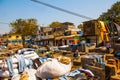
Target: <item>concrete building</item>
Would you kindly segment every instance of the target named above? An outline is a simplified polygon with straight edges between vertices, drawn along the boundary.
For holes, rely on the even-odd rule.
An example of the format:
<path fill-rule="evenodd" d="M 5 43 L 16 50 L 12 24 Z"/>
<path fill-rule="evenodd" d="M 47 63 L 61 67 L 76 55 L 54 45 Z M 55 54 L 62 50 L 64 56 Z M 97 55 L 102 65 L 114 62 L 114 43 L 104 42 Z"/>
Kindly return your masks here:
<path fill-rule="evenodd" d="M 63 25 L 64 26 L 54 28 L 46 27 L 42 27 L 40 28 L 40 32 L 37 36 L 36 40 L 36 44 L 43 46 L 47 45 L 54 46 L 59 46 L 73 44 L 78 44 L 80 39 L 79 39 L 82 34 L 81 30 L 77 28 L 75 28 L 74 24 L 69 22 L 62 23 Z"/>
<path fill-rule="evenodd" d="M 49 27 L 41 27 L 40 30 L 40 34 L 38 34 L 36 40 L 35 39 L 36 43 L 37 44 L 43 46 L 48 45 L 53 46 L 54 44 L 54 40 L 53 29 Z"/>

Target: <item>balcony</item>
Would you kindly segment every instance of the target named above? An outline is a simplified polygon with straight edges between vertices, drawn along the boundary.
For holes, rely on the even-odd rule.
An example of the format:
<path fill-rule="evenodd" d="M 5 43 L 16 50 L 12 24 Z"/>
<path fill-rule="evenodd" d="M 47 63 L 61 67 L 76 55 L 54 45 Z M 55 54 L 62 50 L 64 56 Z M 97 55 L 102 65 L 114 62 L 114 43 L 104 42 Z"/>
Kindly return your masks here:
<path fill-rule="evenodd" d="M 41 40 L 44 39 L 50 39 L 54 38 L 54 35 L 48 35 L 46 36 L 41 36 Z"/>

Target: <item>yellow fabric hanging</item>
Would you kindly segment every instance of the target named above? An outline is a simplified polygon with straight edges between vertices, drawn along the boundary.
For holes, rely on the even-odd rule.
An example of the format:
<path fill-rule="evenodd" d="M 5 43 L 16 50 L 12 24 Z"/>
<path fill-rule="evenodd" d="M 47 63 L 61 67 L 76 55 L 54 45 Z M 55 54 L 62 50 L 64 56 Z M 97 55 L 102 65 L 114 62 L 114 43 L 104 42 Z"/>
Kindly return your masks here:
<path fill-rule="evenodd" d="M 109 41 L 108 33 L 106 29 L 105 25 L 103 21 L 99 21 L 101 25 L 101 39 L 103 42 L 105 38 L 107 42 L 108 41 Z"/>

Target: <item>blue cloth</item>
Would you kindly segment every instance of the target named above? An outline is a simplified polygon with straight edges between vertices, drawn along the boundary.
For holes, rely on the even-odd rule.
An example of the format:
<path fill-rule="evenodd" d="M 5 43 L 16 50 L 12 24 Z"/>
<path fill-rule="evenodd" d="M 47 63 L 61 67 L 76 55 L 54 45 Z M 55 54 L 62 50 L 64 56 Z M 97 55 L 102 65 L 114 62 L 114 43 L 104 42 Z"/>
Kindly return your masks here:
<path fill-rule="evenodd" d="M 99 56 L 95 56 L 97 60 L 98 63 L 101 63 L 101 57 Z"/>
<path fill-rule="evenodd" d="M 52 78 L 48 78 L 47 80 L 54 80 Z"/>
<path fill-rule="evenodd" d="M 71 72 L 64 75 L 67 76 L 73 77 L 77 74 L 78 74 L 82 73 L 77 69 Z"/>
<path fill-rule="evenodd" d="M 105 63 L 103 62 L 101 62 L 101 66 L 104 67 L 105 67 Z"/>
<path fill-rule="evenodd" d="M 44 62 L 48 59 L 47 58 L 39 57 L 39 61 L 43 63 Z"/>
<path fill-rule="evenodd" d="M 13 67 L 12 63 L 13 64 L 11 56 L 10 58 L 7 58 L 7 64 L 9 72 L 9 76 L 12 77 L 14 74 Z"/>
<path fill-rule="evenodd" d="M 47 53 L 46 56 L 48 58 L 52 58 L 51 54 Z"/>
<path fill-rule="evenodd" d="M 101 66 L 104 67 L 105 67 L 104 56 L 102 56 L 101 59 Z"/>
<path fill-rule="evenodd" d="M 81 37 L 83 35 L 83 31 L 77 31 Z"/>
<path fill-rule="evenodd" d="M 25 59 L 23 55 L 15 55 L 15 56 L 17 59 L 19 63 L 19 73 L 22 73 L 26 67 Z"/>
<path fill-rule="evenodd" d="M 5 46 L 0 47 L 3 49 L 7 47 Z"/>
<path fill-rule="evenodd" d="M 47 59 L 48 58 L 39 57 L 39 61 L 41 62 L 45 62 Z"/>
<path fill-rule="evenodd" d="M 60 75 L 59 80 L 71 80 L 67 77 L 65 76 L 61 76 Z"/>
<path fill-rule="evenodd" d="M 91 58 L 95 58 L 99 64 L 100 62 L 101 64 L 101 55 L 90 55 L 87 57 Z"/>
<path fill-rule="evenodd" d="M 29 61 L 29 69 L 32 69 L 33 63 L 34 62 L 30 59 L 28 59 Z"/>

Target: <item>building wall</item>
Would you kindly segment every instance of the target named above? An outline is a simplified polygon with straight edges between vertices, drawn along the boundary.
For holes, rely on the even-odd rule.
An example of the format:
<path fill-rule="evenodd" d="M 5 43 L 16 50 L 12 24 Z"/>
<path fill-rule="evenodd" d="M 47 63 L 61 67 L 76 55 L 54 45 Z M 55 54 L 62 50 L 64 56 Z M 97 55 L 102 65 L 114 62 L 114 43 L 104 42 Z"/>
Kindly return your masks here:
<path fill-rule="evenodd" d="M 18 34 L 10 34 L 12 35 L 8 35 L 8 46 L 12 46 L 21 45 L 22 47 L 22 36 Z"/>
<path fill-rule="evenodd" d="M 22 36 L 18 34 L 13 34 L 15 35 L 10 35 L 8 36 L 8 40 L 22 40 Z"/>
<path fill-rule="evenodd" d="M 44 45 L 48 44 L 49 45 L 59 46 L 57 45 L 61 46 L 65 44 L 62 36 L 64 36 L 65 29 L 66 30 L 71 29 L 75 28 L 74 27 L 73 23 L 66 22 L 62 24 L 64 25 L 63 26 L 54 28 L 46 27 L 41 27 L 40 31 L 41 31 L 36 40 L 37 43 L 39 44 L 39 43 Z M 65 42 L 68 44 L 68 41 Z M 52 32 L 51 33 L 51 34 L 48 33 Z"/>

